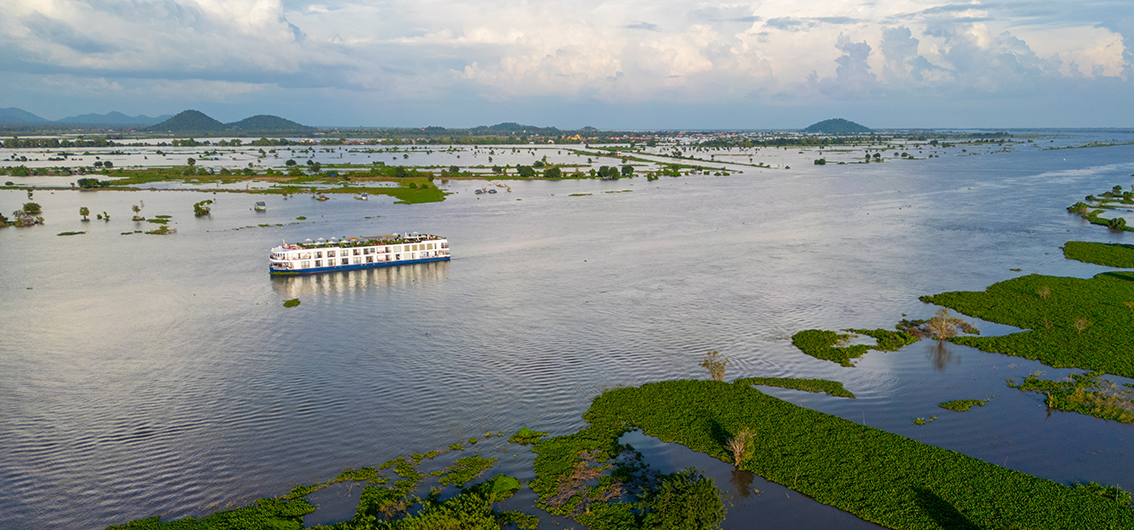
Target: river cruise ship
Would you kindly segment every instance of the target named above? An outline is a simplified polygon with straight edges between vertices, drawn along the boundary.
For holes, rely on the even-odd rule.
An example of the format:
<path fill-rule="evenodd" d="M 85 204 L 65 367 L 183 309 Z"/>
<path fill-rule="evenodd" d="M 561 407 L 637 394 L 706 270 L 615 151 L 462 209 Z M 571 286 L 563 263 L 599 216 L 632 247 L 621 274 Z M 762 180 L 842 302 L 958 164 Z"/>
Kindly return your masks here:
<path fill-rule="evenodd" d="M 328 241 L 321 238 L 313 242 L 309 239 L 302 243 L 286 244 L 272 248 L 270 255 L 270 274 L 275 275 L 297 275 L 407 264 L 451 260 L 447 239 L 438 236 L 413 233 L 340 239 L 332 238 Z"/>

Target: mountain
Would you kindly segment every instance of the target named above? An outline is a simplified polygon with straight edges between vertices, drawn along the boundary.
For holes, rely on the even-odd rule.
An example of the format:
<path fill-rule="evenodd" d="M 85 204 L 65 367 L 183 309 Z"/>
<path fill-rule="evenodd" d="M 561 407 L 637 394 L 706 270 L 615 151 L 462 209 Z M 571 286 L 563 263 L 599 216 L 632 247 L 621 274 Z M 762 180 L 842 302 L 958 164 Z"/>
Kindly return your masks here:
<path fill-rule="evenodd" d="M 45 119 L 21 109 L 12 107 L 0 109 L 0 125 L 24 125 L 45 124 L 50 123 L 50 120 Z"/>
<path fill-rule="evenodd" d="M 147 128 L 148 131 L 160 133 L 228 133 L 235 134 L 292 132 L 307 133 L 315 129 L 274 115 L 261 115 L 253 116 L 237 122 L 226 124 L 212 118 L 199 111 L 193 110 L 186 110 L 162 122 Z"/>
<path fill-rule="evenodd" d="M 225 124 L 214 119 L 199 111 L 193 110 L 186 110 L 162 122 L 150 127 L 149 130 L 156 132 L 223 132 L 225 129 Z"/>
<path fill-rule="evenodd" d="M 230 123 L 225 126 L 226 130 L 235 131 L 299 131 L 308 132 L 313 130 L 314 128 L 302 125 L 296 122 L 272 115 L 256 115 L 237 122 Z"/>
<path fill-rule="evenodd" d="M 480 126 L 470 129 L 470 132 L 477 134 L 528 135 L 558 135 L 561 131 L 554 127 L 543 128 L 534 126 L 523 125 L 513 122 L 506 122 L 490 126 Z"/>
<path fill-rule="evenodd" d="M 135 116 L 129 116 L 119 112 L 115 111 L 105 114 L 86 114 L 64 118 L 55 121 L 55 123 L 62 124 L 85 125 L 141 126 L 151 126 L 164 121 L 170 119 L 171 115 L 163 115 L 155 118 L 143 115 Z"/>
<path fill-rule="evenodd" d="M 822 121 L 811 125 L 804 129 L 803 132 L 808 133 L 841 134 L 845 134 L 866 133 L 871 132 L 871 129 L 857 123 L 840 118 L 835 118 Z"/>

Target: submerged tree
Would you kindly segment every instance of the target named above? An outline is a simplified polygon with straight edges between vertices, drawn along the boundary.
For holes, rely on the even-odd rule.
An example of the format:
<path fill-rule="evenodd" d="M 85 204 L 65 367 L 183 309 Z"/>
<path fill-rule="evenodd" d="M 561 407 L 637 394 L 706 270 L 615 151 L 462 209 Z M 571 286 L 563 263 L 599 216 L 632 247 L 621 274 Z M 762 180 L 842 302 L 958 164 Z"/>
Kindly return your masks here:
<path fill-rule="evenodd" d="M 208 205 L 212 204 L 213 200 L 206 200 L 193 204 L 195 217 L 200 217 L 210 215 L 211 209 Z"/>
<path fill-rule="evenodd" d="M 960 331 L 964 330 L 967 325 L 964 321 L 951 315 L 948 309 L 942 308 L 937 312 L 935 316 L 927 321 L 924 326 L 932 338 L 939 340 L 946 340 L 955 337 Z"/>
<path fill-rule="evenodd" d="M 1086 214 L 1090 210 L 1090 206 L 1082 202 L 1078 202 L 1067 208 L 1070 213 Z"/>
<path fill-rule="evenodd" d="M 739 468 L 740 464 L 747 452 L 749 446 L 749 442 L 754 438 L 754 434 L 749 428 L 742 428 L 726 445 L 726 449 L 733 455 L 734 461 L 734 465 Z"/>
<path fill-rule="evenodd" d="M 715 381 L 723 381 L 729 359 L 720 357 L 719 351 L 714 350 L 707 352 L 705 360 L 699 365 L 707 369 L 711 378 Z"/>
<path fill-rule="evenodd" d="M 82 221 L 89 221 L 88 217 L 90 213 L 90 209 L 84 206 L 85 207 L 80 207 L 79 214 L 83 217 Z"/>
<path fill-rule="evenodd" d="M 723 493 L 717 488 L 713 479 L 702 476 L 700 472 L 694 468 L 687 468 L 682 471 L 665 477 L 657 488 L 643 494 L 642 503 L 645 509 L 643 527 L 667 530 L 705 530 L 719 528 L 725 517 L 726 511 L 723 500 Z"/>

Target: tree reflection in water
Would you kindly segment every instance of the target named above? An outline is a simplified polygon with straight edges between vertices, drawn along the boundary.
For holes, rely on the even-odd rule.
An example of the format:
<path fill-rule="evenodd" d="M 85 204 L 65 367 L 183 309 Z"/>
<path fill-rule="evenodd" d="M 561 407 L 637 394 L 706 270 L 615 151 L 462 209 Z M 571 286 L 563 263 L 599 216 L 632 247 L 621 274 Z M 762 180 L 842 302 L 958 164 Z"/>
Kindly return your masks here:
<path fill-rule="evenodd" d="M 961 357 L 957 355 L 955 361 L 953 352 L 949 348 L 949 343 L 944 340 L 936 340 L 928 348 L 926 358 L 932 361 L 936 371 L 944 371 L 950 363 L 960 365 Z"/>
<path fill-rule="evenodd" d="M 740 496 L 745 498 L 749 497 L 752 492 L 752 485 L 754 478 L 754 474 L 748 471 L 733 469 L 730 481 L 737 491 L 739 492 Z"/>

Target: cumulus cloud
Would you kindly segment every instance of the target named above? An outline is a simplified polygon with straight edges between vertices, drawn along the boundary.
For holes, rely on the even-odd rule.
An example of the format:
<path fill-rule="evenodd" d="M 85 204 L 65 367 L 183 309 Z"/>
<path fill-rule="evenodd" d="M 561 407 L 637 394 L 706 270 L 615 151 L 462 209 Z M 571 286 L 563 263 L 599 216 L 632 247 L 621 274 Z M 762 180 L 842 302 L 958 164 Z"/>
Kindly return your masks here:
<path fill-rule="evenodd" d="M 876 84 L 877 76 L 872 72 L 868 61 L 872 48 L 866 41 L 854 42 L 846 35 L 840 34 L 837 39 L 835 47 L 844 53 L 835 59 L 837 66 L 834 77 L 828 77 L 817 80 L 819 90 L 822 94 L 840 99 L 846 99 L 866 96 Z"/>
<path fill-rule="evenodd" d="M 919 53 L 919 39 L 913 38 L 910 28 L 900 27 L 883 28 L 880 49 L 885 60 L 884 75 L 891 84 L 900 84 L 910 81 L 941 81 L 947 77 L 947 71 L 931 62 Z"/>
<path fill-rule="evenodd" d="M 31 0 L 13 0 L 2 7 L 0 48 L 14 53 L 22 64 L 8 64 L 9 68 L 35 69 L 41 65 L 68 71 L 93 73 L 110 72 L 120 75 L 199 76 L 229 76 L 239 72 L 296 72 L 305 60 L 314 60 L 299 44 L 303 39 L 303 32 L 288 22 L 279 3 L 263 0 L 206 1 L 144 0 L 125 5 L 69 0 L 42 2 Z"/>

